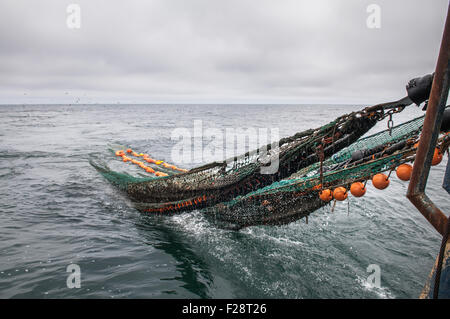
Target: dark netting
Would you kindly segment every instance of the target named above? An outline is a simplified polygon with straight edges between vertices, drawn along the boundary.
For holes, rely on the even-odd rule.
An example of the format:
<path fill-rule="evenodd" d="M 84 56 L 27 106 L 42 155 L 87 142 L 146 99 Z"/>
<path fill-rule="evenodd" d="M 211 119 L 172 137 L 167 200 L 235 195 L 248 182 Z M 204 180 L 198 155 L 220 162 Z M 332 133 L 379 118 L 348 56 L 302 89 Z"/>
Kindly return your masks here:
<path fill-rule="evenodd" d="M 222 162 L 216 162 L 182 173 L 156 178 L 138 178 L 114 172 L 105 167 L 95 166 L 107 179 L 126 192 L 140 210 L 146 212 L 156 213 L 177 212 L 207 207 L 218 203 L 231 200 L 237 196 L 243 195 L 288 177 L 299 170 L 319 161 L 320 156 L 326 159 L 332 155 L 353 143 L 375 125 L 379 119 L 383 119 L 386 115 L 382 107 L 378 108 L 371 107 L 342 116 L 331 122 L 316 129 L 311 129 L 280 140 L 275 148 L 271 144 L 256 150 Z M 261 174 L 261 169 L 268 166 L 277 158 L 279 162 L 279 169 L 273 174 Z M 323 150 L 321 154 L 317 153 L 319 149 Z"/>
<path fill-rule="evenodd" d="M 333 155 L 322 163 L 326 167 L 335 164 L 344 163 L 350 159 L 354 153 L 363 150 L 373 148 L 379 145 L 383 145 L 387 143 L 393 143 L 398 142 L 407 138 L 418 134 L 422 128 L 425 115 L 416 118 L 391 128 L 391 130 L 387 129 L 366 137 L 360 138 L 354 143 Z M 292 178 L 300 177 L 306 174 L 313 172 L 318 169 L 319 169 L 320 163 L 318 162 L 302 169 L 292 175 Z"/>
<path fill-rule="evenodd" d="M 329 170 L 321 174 L 316 167 L 310 167 L 312 174 L 305 174 L 304 176 L 281 181 L 242 196 L 237 197 L 229 202 L 220 203 L 204 210 L 205 214 L 221 227 L 235 229 L 256 225 L 278 225 L 288 223 L 307 216 L 314 211 L 328 204 L 319 198 L 320 190 L 343 186 L 348 190 L 352 182 L 366 181 L 376 174 L 381 172 L 393 170 L 402 163 L 410 162 L 414 160 L 416 148 L 420 130 L 408 131 L 407 128 L 402 137 L 397 136 L 394 140 L 365 150 L 365 157 L 354 160 L 344 160 L 345 166 L 334 164 L 324 168 Z M 450 143 L 450 136 L 446 135 L 439 139 L 438 146 L 443 154 L 448 148 Z M 423 123 L 423 117 L 417 120 Z M 374 136 L 375 141 L 381 136 Z M 369 142 L 370 137 L 364 142 Z"/>
<path fill-rule="evenodd" d="M 348 189 L 350 183 L 366 179 L 377 173 L 385 171 L 397 166 L 406 161 L 401 152 L 390 156 L 380 158 L 375 160 L 367 159 L 367 162 L 359 165 L 350 165 L 345 169 L 324 173 L 322 184 L 319 174 L 309 177 L 294 180 L 288 185 L 280 186 L 275 188 L 263 189 L 254 193 L 250 193 L 243 197 L 237 198 L 232 201 L 218 204 L 204 212 L 213 219 L 221 227 L 236 229 L 256 225 L 277 225 L 291 222 L 308 215 L 315 210 L 328 204 L 319 198 L 319 193 L 322 187 L 327 188 L 331 187 L 344 186 Z"/>

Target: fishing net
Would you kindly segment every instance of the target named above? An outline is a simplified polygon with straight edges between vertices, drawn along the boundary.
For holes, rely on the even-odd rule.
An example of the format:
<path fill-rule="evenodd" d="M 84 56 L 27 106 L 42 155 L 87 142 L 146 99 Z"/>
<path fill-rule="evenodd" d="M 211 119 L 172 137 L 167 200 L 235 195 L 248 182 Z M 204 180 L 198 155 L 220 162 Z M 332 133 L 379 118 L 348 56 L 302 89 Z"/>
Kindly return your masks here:
<path fill-rule="evenodd" d="M 377 108 L 371 107 L 362 110 L 341 116 L 331 122 L 316 129 L 311 129 L 280 140 L 277 144 L 270 144 L 258 149 L 221 162 L 216 162 L 181 173 L 170 173 L 166 176 L 154 178 L 138 178 L 112 171 L 107 168 L 95 166 L 103 176 L 127 193 L 141 212 L 158 213 L 178 212 L 208 207 L 218 203 L 231 200 L 237 196 L 243 195 L 281 180 L 310 165 L 318 162 L 321 158 L 326 159 L 337 152 L 352 144 L 392 111 L 387 112 L 381 107 Z M 272 174 L 263 174 L 263 169 L 271 165 L 274 161 L 278 161 L 278 170 Z M 400 107 L 393 112 L 400 112 L 404 107 Z"/>
<path fill-rule="evenodd" d="M 355 152 L 362 150 L 374 148 L 374 147 L 388 143 L 395 143 L 411 136 L 417 135 L 421 130 L 425 116 L 421 116 L 386 130 L 381 131 L 372 135 L 358 139 L 356 142 L 333 155 L 328 159 L 323 162 L 323 166 L 329 166 L 333 164 L 344 163 L 350 159 Z M 292 178 L 301 176 L 319 169 L 320 163 L 317 162 L 293 174 Z"/>
<path fill-rule="evenodd" d="M 319 198 L 319 192 L 323 189 L 345 186 L 348 190 L 350 184 L 357 181 L 366 181 L 378 173 L 391 170 L 403 163 L 413 161 L 415 152 L 415 144 L 422 128 L 424 117 L 420 117 L 395 127 L 391 130 L 386 130 L 359 140 L 323 163 L 321 172 L 319 164 L 313 164 L 299 172 L 289 179 L 283 180 L 245 195 L 204 210 L 205 214 L 221 227 L 232 229 L 237 229 L 254 225 L 276 225 L 288 223 L 309 215 L 312 212 L 328 204 Z M 447 135 L 446 139 L 441 139 L 441 151 L 448 147 L 449 139 Z M 364 157 L 352 159 L 352 155 L 364 149 Z"/>

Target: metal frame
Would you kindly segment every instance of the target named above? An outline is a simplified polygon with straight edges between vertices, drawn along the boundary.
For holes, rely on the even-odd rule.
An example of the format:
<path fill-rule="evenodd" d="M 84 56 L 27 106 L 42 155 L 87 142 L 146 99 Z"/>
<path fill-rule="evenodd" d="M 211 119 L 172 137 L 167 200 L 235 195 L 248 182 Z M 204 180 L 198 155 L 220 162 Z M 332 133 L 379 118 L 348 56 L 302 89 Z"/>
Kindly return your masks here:
<path fill-rule="evenodd" d="M 449 83 L 450 71 L 449 67 L 450 53 L 450 4 L 449 4 L 445 26 L 431 91 L 419 145 L 417 151 L 411 178 L 406 196 L 412 203 L 433 226 L 443 236 L 446 230 L 449 219 L 431 200 L 425 193 L 428 176 L 437 141 L 449 91 Z"/>

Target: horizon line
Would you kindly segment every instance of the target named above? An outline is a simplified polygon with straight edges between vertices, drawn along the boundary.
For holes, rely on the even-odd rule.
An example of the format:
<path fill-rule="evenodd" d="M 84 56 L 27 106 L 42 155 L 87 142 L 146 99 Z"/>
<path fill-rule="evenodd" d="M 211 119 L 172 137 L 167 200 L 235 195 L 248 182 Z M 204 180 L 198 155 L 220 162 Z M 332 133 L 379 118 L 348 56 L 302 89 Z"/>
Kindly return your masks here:
<path fill-rule="evenodd" d="M 309 103 L 295 103 L 291 102 L 285 103 L 265 103 L 267 102 L 259 103 L 222 103 L 224 102 L 216 103 L 203 103 L 205 102 L 198 103 L 192 102 L 184 103 L 180 102 L 172 103 L 163 102 L 159 103 L 154 102 L 146 103 L 131 103 L 119 102 L 111 103 L 108 102 L 104 103 L 0 103 L 0 106 L 10 106 L 33 105 L 71 105 L 69 106 L 78 105 L 133 105 L 342 105 L 346 106 L 351 105 L 373 105 L 368 103 L 319 103 L 315 102 Z"/>

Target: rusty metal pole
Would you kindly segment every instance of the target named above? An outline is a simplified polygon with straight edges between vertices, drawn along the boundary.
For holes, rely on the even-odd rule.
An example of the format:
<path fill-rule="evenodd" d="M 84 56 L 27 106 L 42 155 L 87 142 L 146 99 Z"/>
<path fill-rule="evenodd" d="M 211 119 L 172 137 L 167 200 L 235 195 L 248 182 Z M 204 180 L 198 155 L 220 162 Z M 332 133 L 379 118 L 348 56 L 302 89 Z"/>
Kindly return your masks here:
<path fill-rule="evenodd" d="M 436 144 L 449 91 L 449 80 L 450 74 L 449 70 L 450 48 L 450 5 L 449 5 L 442 39 L 433 82 L 419 145 L 417 151 L 411 178 L 406 196 L 422 214 L 434 227 L 443 236 L 448 223 L 448 219 L 445 215 L 429 198 L 425 193 L 425 189 Z"/>

